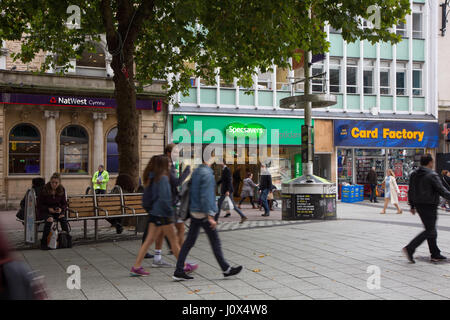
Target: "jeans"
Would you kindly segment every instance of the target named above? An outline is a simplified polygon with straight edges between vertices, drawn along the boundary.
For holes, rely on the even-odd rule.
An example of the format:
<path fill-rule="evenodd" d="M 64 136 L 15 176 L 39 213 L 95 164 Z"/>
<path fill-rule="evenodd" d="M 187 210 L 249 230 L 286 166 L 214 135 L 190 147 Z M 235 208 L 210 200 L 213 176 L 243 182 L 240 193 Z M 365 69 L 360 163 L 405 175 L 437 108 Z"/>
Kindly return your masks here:
<path fill-rule="evenodd" d="M 53 221 L 57 223 L 59 222 L 61 225 L 61 229 L 66 232 L 69 233 L 69 231 L 67 219 L 65 216 L 62 218 L 58 218 L 60 214 L 51 214 L 47 217 L 53 217 Z M 48 222 L 46 219 L 43 232 L 43 236 L 41 240 L 42 245 L 47 245 L 47 240 L 50 233 L 53 222 Z"/>
<path fill-rule="evenodd" d="M 270 214 L 270 212 L 269 206 L 267 198 L 270 190 L 268 189 L 263 189 L 260 196 L 262 207 L 264 208 L 266 216 Z"/>
<path fill-rule="evenodd" d="M 377 201 L 376 196 L 376 186 L 378 185 L 374 184 L 370 184 L 371 192 L 370 196 L 370 200 L 371 202 L 373 201 Z"/>
<path fill-rule="evenodd" d="M 217 213 L 214 218 L 217 222 L 220 215 L 221 207 L 224 200 L 226 196 L 222 194 L 218 201 L 218 211 Z M 242 218 L 246 216 L 242 213 L 242 212 L 237 206 L 231 194 L 229 196 L 233 204 L 234 209 L 241 217 Z"/>
<path fill-rule="evenodd" d="M 437 245 L 437 231 L 436 227 L 437 219 L 437 207 L 434 205 L 422 204 L 420 205 L 416 205 L 416 209 L 420 217 L 425 228 L 425 230 L 415 237 L 407 246 L 408 251 L 412 254 L 414 253 L 417 247 L 421 245 L 423 241 L 427 240 L 430 252 L 432 257 L 437 256 L 441 253 Z"/>
<path fill-rule="evenodd" d="M 176 273 L 182 273 L 186 259 L 192 247 L 194 246 L 200 231 L 200 227 L 202 227 L 207 235 L 212 249 L 218 263 L 223 271 L 228 270 L 229 264 L 225 261 L 221 247 L 221 243 L 216 229 L 212 230 L 208 219 L 198 219 L 191 217 L 191 221 L 188 234 L 181 248 L 177 262 L 176 267 Z"/>

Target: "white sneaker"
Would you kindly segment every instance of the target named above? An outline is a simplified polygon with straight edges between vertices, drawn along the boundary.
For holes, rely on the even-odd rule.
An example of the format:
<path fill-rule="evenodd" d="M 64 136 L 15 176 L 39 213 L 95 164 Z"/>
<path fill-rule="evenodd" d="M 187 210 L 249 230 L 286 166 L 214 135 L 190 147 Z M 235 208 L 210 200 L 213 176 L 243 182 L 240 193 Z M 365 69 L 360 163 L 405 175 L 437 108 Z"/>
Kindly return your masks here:
<path fill-rule="evenodd" d="M 157 267 L 166 268 L 172 268 L 175 266 L 171 264 L 167 262 L 166 262 L 162 259 L 158 261 L 153 261 L 152 266 L 153 267 L 159 268 Z"/>

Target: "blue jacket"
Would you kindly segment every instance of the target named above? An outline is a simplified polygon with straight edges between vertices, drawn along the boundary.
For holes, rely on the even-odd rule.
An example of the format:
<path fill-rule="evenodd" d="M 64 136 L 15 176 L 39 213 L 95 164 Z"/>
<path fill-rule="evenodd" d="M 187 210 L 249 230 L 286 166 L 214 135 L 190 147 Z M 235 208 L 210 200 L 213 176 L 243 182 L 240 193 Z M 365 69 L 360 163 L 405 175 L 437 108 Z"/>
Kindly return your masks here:
<path fill-rule="evenodd" d="M 190 188 L 190 212 L 199 212 L 206 213 L 214 217 L 218 210 L 215 199 L 215 187 L 216 185 L 213 172 L 211 168 L 204 164 L 203 164 L 194 170 L 192 177 L 192 184 Z"/>
<path fill-rule="evenodd" d="M 153 199 L 152 208 L 149 213 L 154 216 L 163 217 L 174 217 L 172 198 L 171 187 L 168 176 L 163 175 L 157 183 L 153 182 L 151 188 L 151 194 L 149 195 L 144 192 L 143 196 L 147 197 L 151 197 Z M 151 172 L 151 179 L 153 175 Z"/>

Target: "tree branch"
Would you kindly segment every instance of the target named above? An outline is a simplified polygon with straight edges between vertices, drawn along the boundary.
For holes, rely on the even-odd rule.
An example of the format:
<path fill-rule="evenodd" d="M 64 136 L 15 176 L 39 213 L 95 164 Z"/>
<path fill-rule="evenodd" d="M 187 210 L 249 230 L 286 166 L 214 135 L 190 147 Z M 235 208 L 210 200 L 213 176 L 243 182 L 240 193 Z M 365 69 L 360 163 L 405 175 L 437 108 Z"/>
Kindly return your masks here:
<path fill-rule="evenodd" d="M 126 42 L 130 41 L 130 43 L 133 43 L 136 39 L 141 30 L 143 24 L 145 20 L 149 19 L 153 14 L 154 8 L 154 0 L 145 0 L 138 8 L 129 30 L 128 36 Z"/>

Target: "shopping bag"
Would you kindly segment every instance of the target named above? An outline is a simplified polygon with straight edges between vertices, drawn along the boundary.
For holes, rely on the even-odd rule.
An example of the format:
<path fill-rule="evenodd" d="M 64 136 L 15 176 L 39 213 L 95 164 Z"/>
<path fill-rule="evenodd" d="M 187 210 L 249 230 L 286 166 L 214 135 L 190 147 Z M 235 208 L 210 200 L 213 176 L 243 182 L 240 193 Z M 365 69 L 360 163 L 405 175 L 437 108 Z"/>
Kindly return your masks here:
<path fill-rule="evenodd" d="M 225 211 L 229 211 L 233 209 L 234 209 L 233 203 L 232 202 L 229 196 L 226 196 L 222 204 L 222 208 L 221 209 Z"/>
<path fill-rule="evenodd" d="M 57 222 L 53 222 L 52 226 L 51 227 L 50 232 L 47 239 L 47 246 L 51 249 L 57 249 L 58 245 L 58 240 L 57 242 L 58 237 L 58 233 Z"/>
<path fill-rule="evenodd" d="M 273 192 L 269 192 L 267 198 L 267 200 L 273 200 L 274 199 L 273 194 Z"/>

